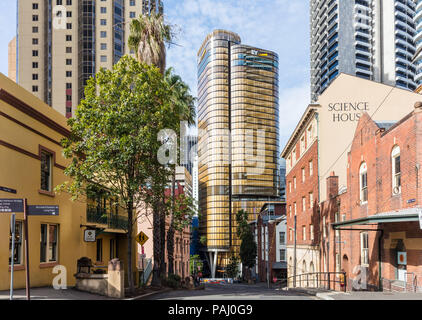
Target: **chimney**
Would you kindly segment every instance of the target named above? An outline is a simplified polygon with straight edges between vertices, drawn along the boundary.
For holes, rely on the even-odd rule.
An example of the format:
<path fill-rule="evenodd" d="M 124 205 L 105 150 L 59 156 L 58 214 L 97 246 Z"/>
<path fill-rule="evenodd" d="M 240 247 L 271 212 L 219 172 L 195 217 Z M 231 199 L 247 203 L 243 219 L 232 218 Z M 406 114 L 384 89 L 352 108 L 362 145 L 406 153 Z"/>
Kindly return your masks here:
<path fill-rule="evenodd" d="M 336 177 L 334 170 L 327 179 L 327 199 L 330 199 L 338 195 L 338 186 L 339 180 L 337 175 Z"/>

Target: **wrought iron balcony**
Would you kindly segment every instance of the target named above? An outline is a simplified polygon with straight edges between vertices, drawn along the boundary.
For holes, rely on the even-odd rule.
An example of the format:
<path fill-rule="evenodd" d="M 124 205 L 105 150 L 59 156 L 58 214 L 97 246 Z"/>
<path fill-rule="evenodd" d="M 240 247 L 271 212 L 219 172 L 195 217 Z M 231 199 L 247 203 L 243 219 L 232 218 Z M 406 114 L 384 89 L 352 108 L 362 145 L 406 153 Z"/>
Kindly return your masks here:
<path fill-rule="evenodd" d="M 98 207 L 94 206 L 87 206 L 87 222 L 90 223 L 98 223 L 96 224 L 106 225 L 108 229 L 114 229 L 127 230 L 128 224 L 127 217 L 120 215 L 115 215 L 108 211 Z"/>

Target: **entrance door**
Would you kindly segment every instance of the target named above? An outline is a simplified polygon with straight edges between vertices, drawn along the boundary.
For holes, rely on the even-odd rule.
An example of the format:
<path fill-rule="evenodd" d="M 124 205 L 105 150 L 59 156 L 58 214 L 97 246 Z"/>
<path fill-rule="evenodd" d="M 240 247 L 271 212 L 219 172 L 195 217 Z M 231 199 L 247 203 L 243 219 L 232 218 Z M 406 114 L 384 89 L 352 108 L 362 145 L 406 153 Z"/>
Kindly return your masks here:
<path fill-rule="evenodd" d="M 398 280 L 406 282 L 407 261 L 407 259 L 406 252 L 399 251 L 397 254 L 397 272 L 398 272 L 397 276 Z"/>

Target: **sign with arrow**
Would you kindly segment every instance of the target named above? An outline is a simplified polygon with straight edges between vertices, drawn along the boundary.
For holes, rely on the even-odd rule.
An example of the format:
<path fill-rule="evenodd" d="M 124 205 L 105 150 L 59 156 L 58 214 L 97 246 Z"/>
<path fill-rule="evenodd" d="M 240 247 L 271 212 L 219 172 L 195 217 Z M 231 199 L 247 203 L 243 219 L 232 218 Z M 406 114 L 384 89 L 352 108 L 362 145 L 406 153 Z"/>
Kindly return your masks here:
<path fill-rule="evenodd" d="M 29 205 L 28 208 L 28 215 L 33 216 L 58 216 L 59 214 L 59 208 L 58 206 L 46 205 Z"/>
<path fill-rule="evenodd" d="M 149 239 L 147 235 L 141 231 L 136 237 L 135 240 L 142 246 L 146 243 L 148 239 Z"/>

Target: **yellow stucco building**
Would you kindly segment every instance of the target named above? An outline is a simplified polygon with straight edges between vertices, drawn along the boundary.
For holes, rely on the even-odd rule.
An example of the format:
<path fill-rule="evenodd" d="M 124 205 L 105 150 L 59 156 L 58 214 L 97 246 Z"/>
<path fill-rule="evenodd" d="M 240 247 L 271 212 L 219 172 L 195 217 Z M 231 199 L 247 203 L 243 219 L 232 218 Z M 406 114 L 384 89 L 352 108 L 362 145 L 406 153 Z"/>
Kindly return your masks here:
<path fill-rule="evenodd" d="M 0 188 L 0 198 L 27 198 L 28 205 L 59 205 L 59 216 L 30 216 L 28 220 L 29 258 L 31 287 L 51 286 L 54 277 L 53 268 L 57 265 L 65 265 L 67 272 L 67 285 L 72 287 L 75 283 L 74 275 L 77 270 L 77 260 L 82 257 L 89 257 L 97 266 L 106 266 L 109 260 L 116 257 L 120 258 L 126 267 L 127 242 L 124 217 L 110 206 L 102 199 L 97 199 L 97 203 L 87 205 L 86 201 L 71 201 L 68 193 L 54 194 L 54 187 L 68 180 L 63 171 L 70 161 L 63 157 L 60 140 L 70 133 L 64 116 L 0 73 Z M 0 286 L 0 290 L 7 290 L 10 286 L 11 236 L 10 229 L 10 213 L 0 213 Z M 16 228 L 14 288 L 25 288 L 25 261 L 23 213 L 16 213 Z M 94 242 L 84 242 L 84 233 L 88 226 L 97 227 L 97 237 Z M 8 187 L 13 193 L 6 191 Z"/>

